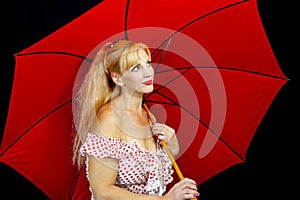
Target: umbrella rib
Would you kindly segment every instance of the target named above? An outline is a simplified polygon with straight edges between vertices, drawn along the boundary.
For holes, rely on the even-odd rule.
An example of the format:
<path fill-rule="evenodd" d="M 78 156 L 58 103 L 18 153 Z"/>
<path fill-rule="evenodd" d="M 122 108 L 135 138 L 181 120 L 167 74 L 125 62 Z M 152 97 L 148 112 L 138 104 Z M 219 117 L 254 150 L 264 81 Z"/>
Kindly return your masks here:
<path fill-rule="evenodd" d="M 197 18 L 193 20 L 188 23 L 187 23 L 183 26 L 177 30 L 172 34 L 156 48 L 153 52 L 154 55 L 160 48 L 163 44 L 167 42 L 170 38 L 174 37 L 174 35 L 178 33 L 192 24 L 206 17 L 222 10 L 224 10 L 231 7 L 235 6 L 239 4 L 244 3 L 250 0 L 244 0 L 234 3 L 228 5 L 217 9 L 212 11 Z"/>
<path fill-rule="evenodd" d="M 156 74 L 164 73 L 169 72 L 174 70 L 178 71 L 186 69 L 191 69 L 195 68 L 200 69 L 207 69 L 211 68 L 227 70 L 243 72 L 255 74 L 272 78 L 283 80 L 289 80 L 288 78 L 284 77 L 277 76 L 269 74 L 259 72 L 255 71 L 252 71 L 244 69 L 239 69 L 231 67 L 212 66 L 211 66 L 189 66 L 185 67 L 182 67 L 169 69 L 158 71 L 160 72 L 156 72 Z M 173 79 L 172 81 L 174 81 Z"/>
<path fill-rule="evenodd" d="M 178 105 L 173 103 L 168 102 L 164 102 L 151 100 L 146 100 L 146 102 L 159 103 L 159 104 L 170 105 L 169 107 L 176 105 Z"/>
<path fill-rule="evenodd" d="M 46 54 L 59 54 L 71 56 L 79 58 L 86 60 L 90 63 L 94 60 L 89 58 L 88 58 L 84 56 L 76 54 L 66 52 L 54 51 L 44 51 L 40 52 L 35 52 L 25 53 L 15 54 L 15 56 L 27 56 L 31 55 Z"/>
<path fill-rule="evenodd" d="M 73 199 L 73 196 L 75 192 L 77 183 L 78 183 L 80 176 L 81 173 L 84 168 L 85 167 L 81 166 L 79 171 L 76 177 L 76 180 L 74 184 L 72 192 L 70 196 L 70 200 Z"/>
<path fill-rule="evenodd" d="M 170 38 L 166 40 L 168 41 L 167 44 L 164 49 L 162 55 L 159 60 L 157 65 L 156 66 L 155 70 L 153 71 L 156 72 L 157 72 L 158 68 L 159 70 L 159 65 L 160 65 L 164 57 L 171 42 L 172 38 L 173 37 L 168 37 Z"/>
<path fill-rule="evenodd" d="M 126 6 L 125 15 L 124 28 L 125 32 L 124 30 L 125 38 L 127 41 L 129 39 L 128 32 L 128 17 L 130 2 L 130 0 L 128 0 Z"/>
<path fill-rule="evenodd" d="M 25 135 L 32 129 L 42 121 L 53 113 L 59 109 L 63 107 L 73 101 L 71 100 L 73 99 L 69 100 L 57 107 L 41 118 L 25 131 L 11 144 L 2 152 L 1 152 L 0 156 L 2 156 L 7 151 L 21 139 Z"/>
<path fill-rule="evenodd" d="M 174 34 L 175 34 L 181 31 L 190 25 L 198 21 L 199 20 L 209 16 L 210 15 L 211 15 L 218 12 L 229 8 L 240 4 L 248 1 L 250 0 L 244 0 L 234 3 L 228 5 L 217 9 L 210 12 L 193 20 L 177 30 Z"/>
<path fill-rule="evenodd" d="M 171 83 L 182 75 L 191 70 L 193 67 L 188 67 L 190 68 L 186 68 L 186 70 L 180 74 L 169 81 L 164 85 L 160 86 L 157 90 L 156 88 L 150 95 L 146 96 L 148 97 L 152 96 L 155 92 L 159 93 L 157 92 L 166 86 Z"/>
<path fill-rule="evenodd" d="M 240 69 L 228 67 L 217 67 L 218 69 L 222 69 L 235 71 L 244 72 L 248 73 L 255 74 L 268 77 L 275 78 L 275 79 L 288 80 L 287 78 L 283 77 L 281 77 L 273 75 L 260 72 L 247 70 L 248 69 Z M 202 68 L 200 67 L 195 67 L 198 68 Z"/>

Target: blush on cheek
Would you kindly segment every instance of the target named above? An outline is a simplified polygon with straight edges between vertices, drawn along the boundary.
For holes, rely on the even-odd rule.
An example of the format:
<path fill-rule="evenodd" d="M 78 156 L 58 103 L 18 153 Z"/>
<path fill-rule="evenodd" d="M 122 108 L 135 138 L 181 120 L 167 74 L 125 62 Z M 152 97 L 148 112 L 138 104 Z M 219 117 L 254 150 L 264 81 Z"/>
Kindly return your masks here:
<path fill-rule="evenodd" d="M 137 87 L 141 86 L 142 83 L 144 79 L 143 74 L 138 72 L 134 72 L 136 73 L 124 74 L 124 76 L 122 78 L 123 81 L 128 87 L 129 85 Z"/>

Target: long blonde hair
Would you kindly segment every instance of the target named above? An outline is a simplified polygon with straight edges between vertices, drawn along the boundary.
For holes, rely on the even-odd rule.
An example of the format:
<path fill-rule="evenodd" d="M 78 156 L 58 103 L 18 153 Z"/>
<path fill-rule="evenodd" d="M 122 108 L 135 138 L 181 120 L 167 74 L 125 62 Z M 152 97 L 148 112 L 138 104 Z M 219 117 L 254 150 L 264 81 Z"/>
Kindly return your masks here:
<path fill-rule="evenodd" d="M 119 40 L 112 43 L 106 44 L 98 51 L 93 61 L 89 70 L 86 75 L 78 92 L 78 97 L 75 102 L 77 105 L 73 111 L 76 133 L 73 145 L 73 164 L 77 163 L 78 167 L 82 165 L 84 161 L 84 157 L 80 153 L 80 147 L 85 141 L 88 133 L 94 121 L 93 117 L 95 117 L 100 108 L 105 104 L 109 102 L 120 94 L 120 87 L 113 82 L 111 78 L 111 73 L 113 72 L 121 75 L 124 71 L 136 64 L 139 60 L 138 51 L 142 49 L 151 57 L 148 47 L 144 44 L 126 40 Z"/>

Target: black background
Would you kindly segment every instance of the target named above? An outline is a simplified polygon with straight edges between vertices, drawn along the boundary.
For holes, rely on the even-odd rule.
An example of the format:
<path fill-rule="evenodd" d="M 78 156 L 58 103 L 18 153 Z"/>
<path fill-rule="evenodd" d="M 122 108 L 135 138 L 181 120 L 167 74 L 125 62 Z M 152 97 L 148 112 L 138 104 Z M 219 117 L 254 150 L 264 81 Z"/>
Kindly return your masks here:
<path fill-rule="evenodd" d="M 221 199 L 270 199 L 274 198 L 291 199 L 300 199 L 297 190 L 299 186 L 298 179 L 298 147 L 297 140 L 300 130 L 296 128 L 299 118 L 298 112 L 299 108 L 296 104 L 299 99 L 297 93 L 300 89 L 296 87 L 298 80 L 295 73 L 299 66 L 295 54 L 299 52 L 296 37 L 296 28 L 298 24 L 296 6 L 289 1 L 258 0 L 258 6 L 260 15 L 272 48 L 279 64 L 285 74 L 290 80 L 283 86 L 274 100 L 259 127 L 249 147 L 246 158 L 246 163 L 236 165 L 213 177 L 199 186 L 201 195 L 199 199 L 208 200 Z M 0 66 L 1 72 L 0 95 L 0 140 L 3 135 L 9 104 L 14 71 L 14 54 L 28 47 L 77 17 L 100 2 L 100 0 L 17 0 L 11 1 L 1 0 L 0 6 L 1 20 Z M 22 198 L 36 200 L 48 199 L 42 192 L 26 179 L 9 167 L 0 162 L 0 199 L 18 199 Z"/>

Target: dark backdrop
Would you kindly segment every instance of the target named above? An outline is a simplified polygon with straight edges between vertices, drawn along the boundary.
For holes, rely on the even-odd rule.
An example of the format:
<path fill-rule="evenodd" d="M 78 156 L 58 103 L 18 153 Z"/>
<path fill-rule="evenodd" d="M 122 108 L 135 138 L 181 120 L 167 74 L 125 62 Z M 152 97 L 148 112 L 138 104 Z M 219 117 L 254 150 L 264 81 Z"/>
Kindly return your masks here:
<path fill-rule="evenodd" d="M 258 5 L 260 14 L 272 48 L 281 68 L 290 80 L 279 92 L 265 116 L 254 137 L 249 147 L 246 158 L 246 162 L 232 167 L 213 177 L 199 186 L 202 200 L 227 199 L 270 199 L 274 198 L 297 199 L 298 193 L 298 175 L 296 163 L 298 163 L 298 147 L 296 143 L 299 131 L 296 126 L 300 116 L 295 112 L 300 110 L 296 104 L 299 99 L 296 93 L 300 90 L 296 86 L 298 79 L 295 72 L 299 65 L 296 61 L 296 53 L 299 52 L 296 37 L 296 28 L 299 24 L 296 18 L 297 12 L 294 5 L 289 1 L 259 0 Z M 10 99 L 14 70 L 14 54 L 28 47 L 69 22 L 100 2 L 99 0 L 1 0 L 0 7 L 1 19 L 0 68 L 1 72 L 0 95 L 0 140 L 3 134 Z M 0 176 L 1 188 L 0 199 L 20 199 L 43 200 L 48 198 L 37 188 L 14 170 L 0 162 Z"/>

